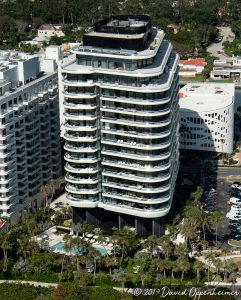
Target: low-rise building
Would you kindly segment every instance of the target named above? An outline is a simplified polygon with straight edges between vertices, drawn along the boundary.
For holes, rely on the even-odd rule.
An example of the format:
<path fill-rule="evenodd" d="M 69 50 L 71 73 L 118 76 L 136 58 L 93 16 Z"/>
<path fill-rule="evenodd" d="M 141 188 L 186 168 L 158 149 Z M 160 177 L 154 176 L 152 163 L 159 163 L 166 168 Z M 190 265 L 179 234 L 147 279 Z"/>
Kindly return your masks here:
<path fill-rule="evenodd" d="M 191 58 L 187 60 L 180 60 L 179 63 L 179 76 L 182 78 L 187 78 L 194 77 L 198 74 L 201 74 L 207 64 L 207 63 L 204 58 L 199 58 L 191 59 Z"/>
<path fill-rule="evenodd" d="M 53 36 L 57 36 L 60 37 L 65 35 L 63 31 L 62 30 L 62 25 L 56 24 L 42 24 L 40 28 L 38 30 L 38 37 L 41 38 L 45 37 L 50 38 Z"/>
<path fill-rule="evenodd" d="M 224 83 L 220 84 L 214 83 L 195 83 L 191 84 L 188 84 L 179 91 L 180 118 L 180 147 L 181 149 L 210 151 L 224 153 L 231 153 L 233 149 L 234 119 L 234 102 L 235 88 L 233 83 Z"/>
<path fill-rule="evenodd" d="M 241 78 L 241 57 L 239 56 L 234 56 L 231 58 L 226 59 L 228 60 L 215 60 L 214 62 L 214 66 L 212 72 L 210 73 L 210 77 L 213 79 L 231 79 L 238 80 L 238 82 Z"/>
<path fill-rule="evenodd" d="M 61 154 L 59 128 L 58 81 L 56 67 L 54 64 L 43 64 L 40 68 L 40 64 L 38 55 L 29 55 L 25 53 L 18 52 L 0 51 L 0 210 L 14 223 L 20 219 L 24 211 L 34 210 L 42 205 L 43 197 L 40 192 L 40 188 L 51 180 L 60 177 L 62 172 L 61 163 Z"/>

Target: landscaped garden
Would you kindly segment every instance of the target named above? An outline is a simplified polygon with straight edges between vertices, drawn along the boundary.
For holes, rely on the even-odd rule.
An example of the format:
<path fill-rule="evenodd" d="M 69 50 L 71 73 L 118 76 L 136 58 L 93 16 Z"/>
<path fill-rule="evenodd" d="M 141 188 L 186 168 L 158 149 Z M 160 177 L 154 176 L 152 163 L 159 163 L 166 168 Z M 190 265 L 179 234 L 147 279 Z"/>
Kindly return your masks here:
<path fill-rule="evenodd" d="M 32 214 L 25 214 L 21 224 L 10 226 L 8 232 L 1 232 L 0 237 L 1 258 L 0 267 L 0 279 L 57 283 L 58 287 L 36 289 L 31 286 L 20 287 L 15 284 L 12 289 L 10 283 L 0 284 L 0 299 L 14 300 L 14 293 L 27 293 L 28 297 L 19 299 L 91 299 L 131 299 L 132 295 L 123 292 L 124 288 L 135 287 L 159 287 L 165 285 L 177 285 L 184 288 L 186 285 L 201 286 L 206 282 L 221 280 L 234 283 L 236 271 L 240 269 L 240 261 L 226 259 L 227 253 L 222 253 L 218 248 L 217 240 L 215 237 L 211 247 L 206 240 L 206 233 L 212 231 L 217 238 L 218 230 L 222 217 L 218 212 L 208 215 L 204 212 L 199 201 L 203 191 L 199 185 L 192 193 L 181 214 L 176 216 L 171 224 L 166 226 L 166 234 L 159 238 L 151 236 L 145 239 L 139 239 L 135 231 L 129 228 L 113 228 L 111 234 L 107 234 L 100 229 L 86 223 L 72 225 L 70 219 L 71 212 L 69 208 L 63 207 L 55 211 L 47 207 Z M 182 242 L 178 242 L 178 236 L 182 238 Z"/>

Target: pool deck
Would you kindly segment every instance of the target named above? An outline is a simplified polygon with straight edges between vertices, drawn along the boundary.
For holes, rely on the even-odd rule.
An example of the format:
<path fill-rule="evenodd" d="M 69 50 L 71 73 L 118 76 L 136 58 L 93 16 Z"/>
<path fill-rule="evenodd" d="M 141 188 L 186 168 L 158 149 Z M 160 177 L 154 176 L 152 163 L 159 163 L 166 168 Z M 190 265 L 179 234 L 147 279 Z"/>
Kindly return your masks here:
<path fill-rule="evenodd" d="M 59 234 L 56 232 L 57 230 L 55 226 L 54 226 L 45 231 L 41 234 L 37 236 L 34 237 L 34 238 L 40 245 L 41 247 L 41 243 L 47 242 L 49 250 L 54 252 L 55 253 L 65 254 L 68 255 L 73 255 L 70 253 L 65 253 L 67 252 L 63 250 L 55 249 L 53 251 L 52 247 L 61 242 L 63 242 L 64 234 Z M 110 254 L 113 248 L 111 245 L 104 245 L 104 244 L 97 241 L 92 243 L 91 243 L 93 247 L 97 248 L 101 248 L 105 250 L 107 252 L 106 253 Z M 73 238 L 77 236 L 72 235 Z"/>

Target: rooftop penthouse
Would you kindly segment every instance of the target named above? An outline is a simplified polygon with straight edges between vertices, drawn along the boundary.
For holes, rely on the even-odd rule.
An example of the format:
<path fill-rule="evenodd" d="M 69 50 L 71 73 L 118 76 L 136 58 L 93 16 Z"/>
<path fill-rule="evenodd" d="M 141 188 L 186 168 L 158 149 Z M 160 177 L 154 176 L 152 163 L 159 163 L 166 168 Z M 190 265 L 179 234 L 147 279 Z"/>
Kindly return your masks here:
<path fill-rule="evenodd" d="M 83 36 L 83 45 L 88 46 L 104 48 L 123 49 L 134 50 L 138 51 L 143 50 L 147 47 L 151 37 L 152 24 L 152 20 L 150 16 L 146 15 L 137 16 L 127 15 L 121 16 L 113 16 L 113 17 L 104 19 L 95 23 L 93 27 L 93 32 L 87 33 Z"/>

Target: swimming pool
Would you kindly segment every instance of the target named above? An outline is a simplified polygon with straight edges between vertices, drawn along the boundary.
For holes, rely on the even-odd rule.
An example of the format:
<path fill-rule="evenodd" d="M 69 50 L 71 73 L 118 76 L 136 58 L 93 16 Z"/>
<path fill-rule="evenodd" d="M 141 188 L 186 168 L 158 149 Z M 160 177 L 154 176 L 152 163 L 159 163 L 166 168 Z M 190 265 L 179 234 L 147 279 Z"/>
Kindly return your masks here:
<path fill-rule="evenodd" d="M 59 242 L 51 247 L 54 251 L 55 249 L 63 251 L 64 249 L 65 242 L 64 241 L 60 241 L 62 242 Z M 84 252 L 83 249 L 74 247 L 71 249 L 71 253 L 75 254 L 77 253 L 82 254 Z M 97 247 L 93 247 L 102 255 L 103 255 L 108 252 L 103 248 Z"/>

